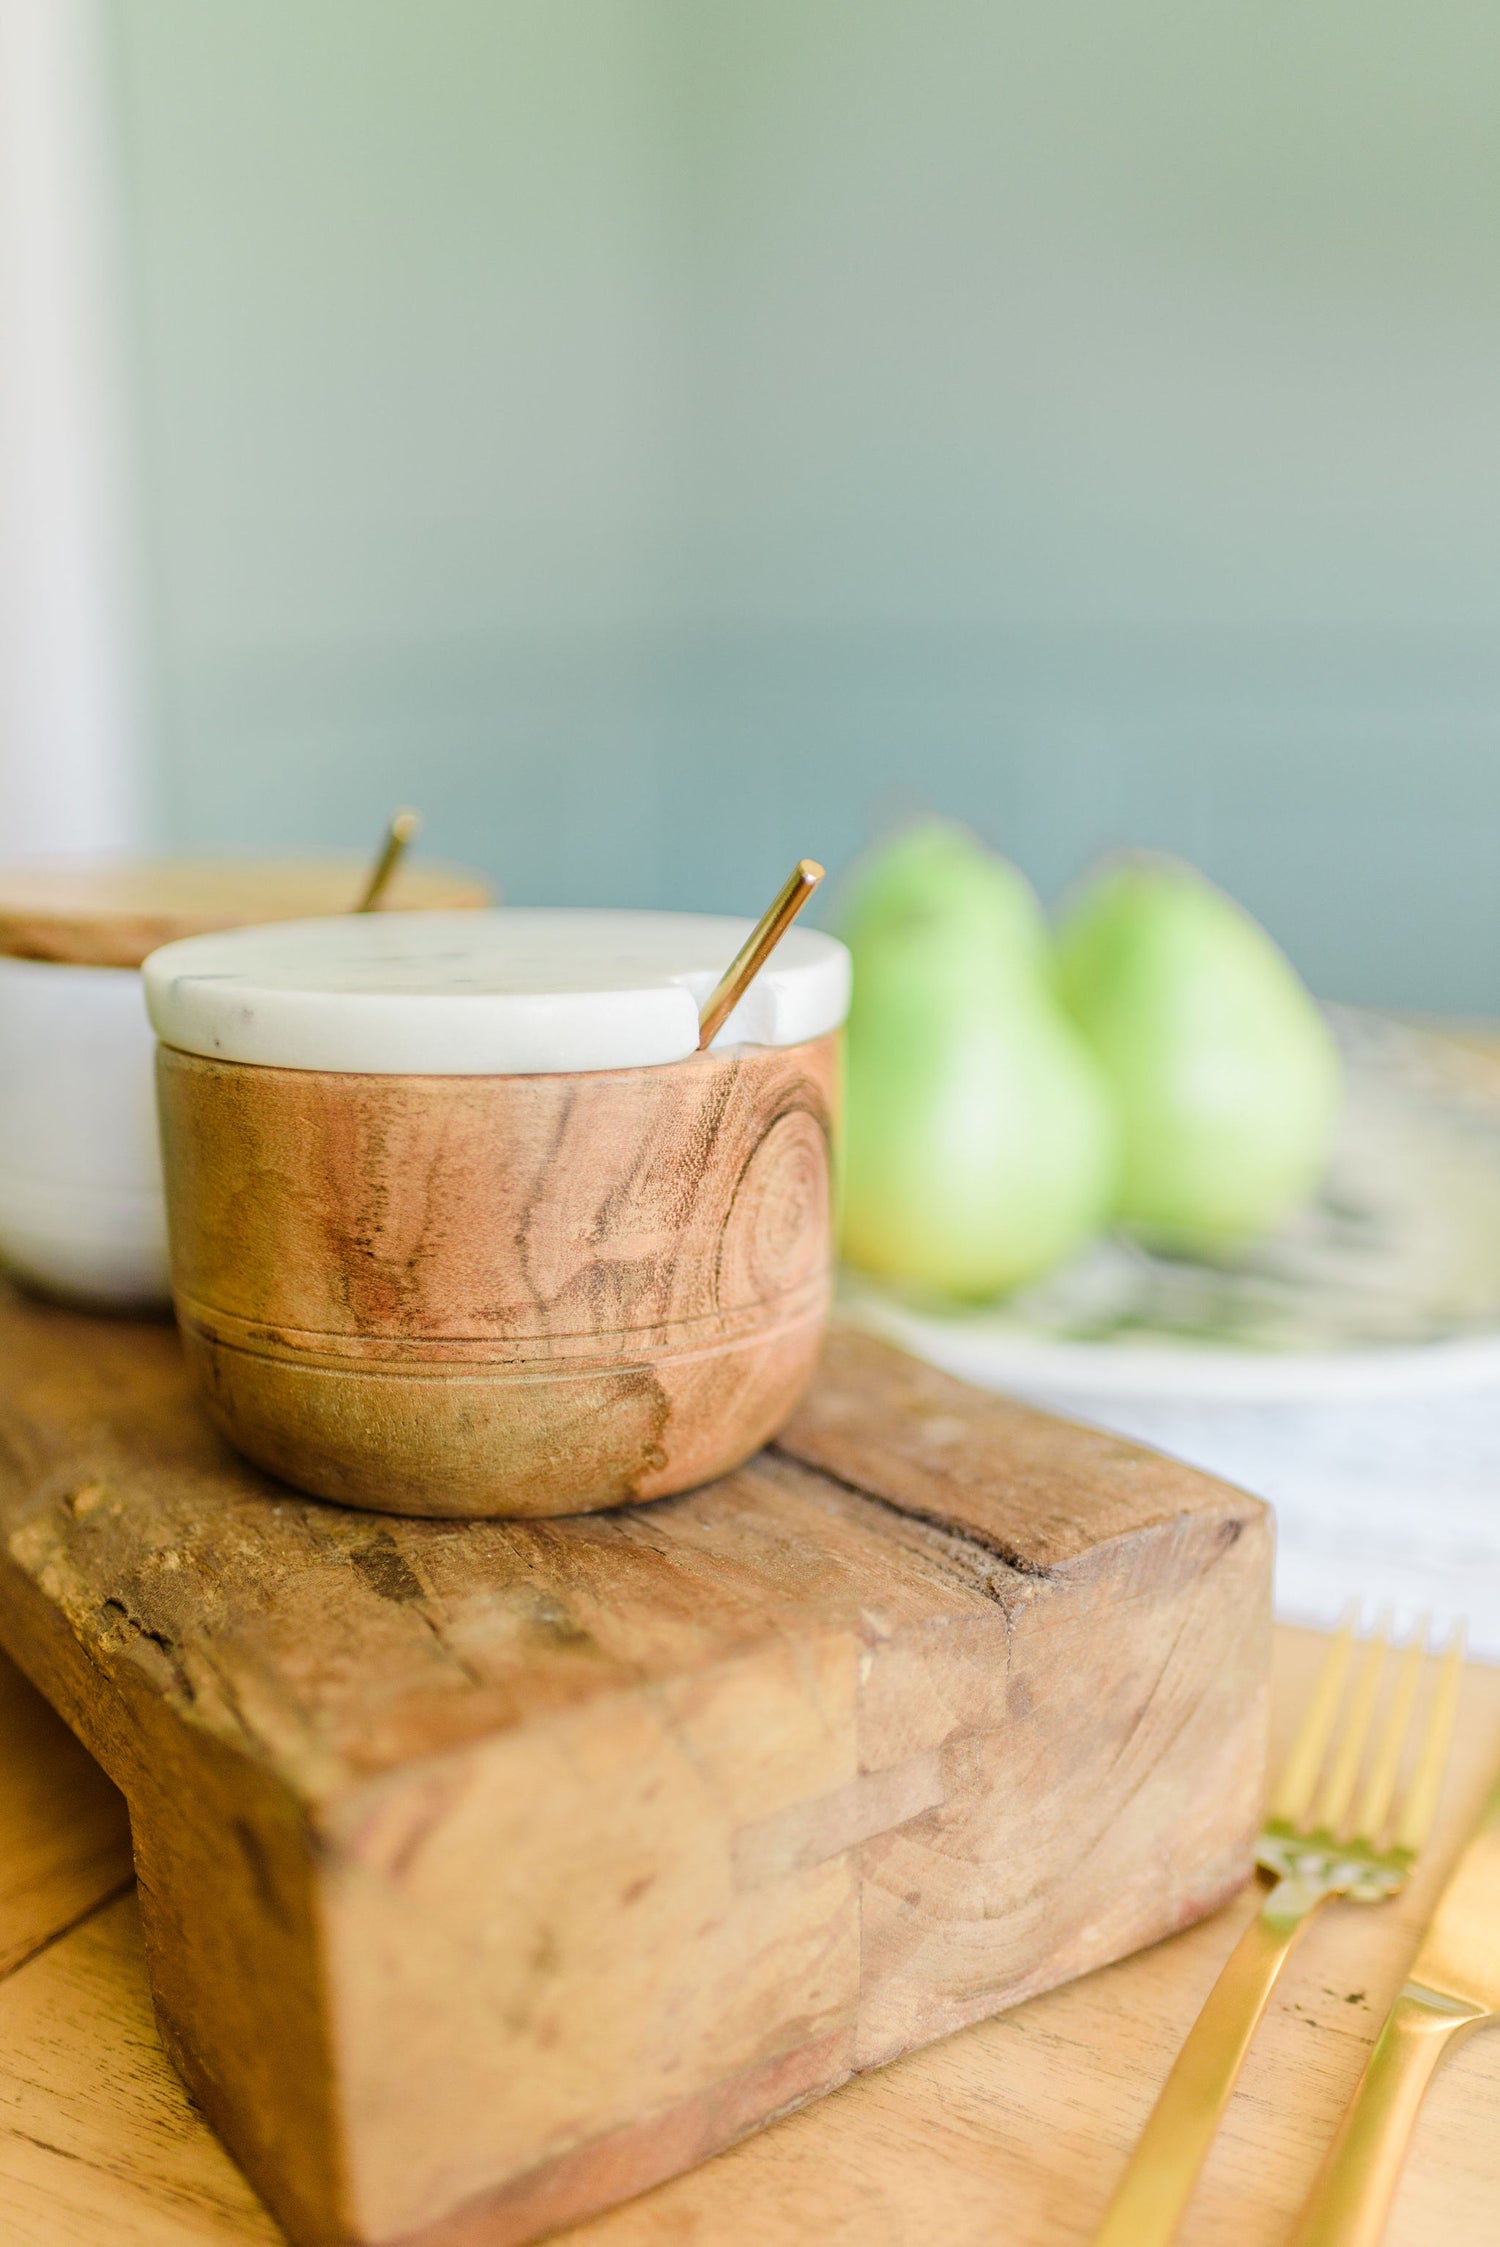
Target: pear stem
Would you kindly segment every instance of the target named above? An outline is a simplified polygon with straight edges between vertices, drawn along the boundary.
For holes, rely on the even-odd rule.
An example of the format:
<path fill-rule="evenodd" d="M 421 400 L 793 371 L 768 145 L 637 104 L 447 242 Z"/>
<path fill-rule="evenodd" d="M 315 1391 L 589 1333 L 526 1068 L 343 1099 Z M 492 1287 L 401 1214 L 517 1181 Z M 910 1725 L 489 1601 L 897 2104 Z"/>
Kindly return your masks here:
<path fill-rule="evenodd" d="M 389 821 L 377 856 L 360 899 L 354 909 L 358 914 L 379 910 L 384 895 L 407 849 L 420 830 L 422 822 L 418 811 L 404 806 L 395 812 Z"/>
<path fill-rule="evenodd" d="M 825 869 L 818 862 L 802 858 L 750 934 L 700 1012 L 699 1050 L 706 1050 L 824 876 Z"/>

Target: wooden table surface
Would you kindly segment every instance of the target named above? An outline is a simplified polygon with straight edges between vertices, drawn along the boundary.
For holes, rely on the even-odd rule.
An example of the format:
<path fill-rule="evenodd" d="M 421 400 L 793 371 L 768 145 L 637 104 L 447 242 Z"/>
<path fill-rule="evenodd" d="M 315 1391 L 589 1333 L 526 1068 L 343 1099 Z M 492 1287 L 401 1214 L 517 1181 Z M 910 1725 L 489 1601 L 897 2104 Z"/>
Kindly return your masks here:
<path fill-rule="evenodd" d="M 1087 2239 L 1177 2043 L 1252 1906 L 1249 1894 L 1212 1920 L 1164 1944 L 869 2075 L 645 2197 L 567 2235 L 583 2247 L 800 2247 L 812 2239 L 842 2247 L 1062 2247 Z M 155 2036 L 142 1957 L 121 1800 L 29 1684 L 0 1656 L 0 2235 L 9 2247 L 174 2247 L 201 2242 L 276 2242 L 282 2237 L 189 2102 Z M 1206 2247 L 1254 2247 L 1282 2239 L 1387 2003 L 1397 1988 L 1444 1869 L 1500 1760 L 1500 1669 L 1469 1668 L 1458 1739 L 1435 1844 L 1405 1899 L 1383 1908 L 1333 1907 L 1293 1959 L 1244 2076 L 1183 2236 Z M 1391 2247 L 1474 2247 L 1500 2239 L 1500 2036 L 1479 2036 L 1450 2061 L 1428 2102 L 1390 2235 Z M 1282 1733 L 1321 1645 L 1310 1633 L 1279 1633 L 1277 1725 Z"/>

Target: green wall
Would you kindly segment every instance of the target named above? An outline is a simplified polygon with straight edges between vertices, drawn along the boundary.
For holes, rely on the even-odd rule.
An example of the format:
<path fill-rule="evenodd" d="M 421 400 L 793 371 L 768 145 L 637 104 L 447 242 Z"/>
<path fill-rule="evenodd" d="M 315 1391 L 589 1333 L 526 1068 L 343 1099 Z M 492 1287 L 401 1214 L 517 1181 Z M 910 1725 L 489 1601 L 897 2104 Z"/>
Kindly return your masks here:
<path fill-rule="evenodd" d="M 974 820 L 1052 893 L 1097 850 L 1134 840 L 1188 852 L 1262 913 L 1318 986 L 1336 996 L 1500 1012 L 1500 137 L 1500 19 L 1452 1 L 1297 7 L 850 0 L 111 0 L 134 313 L 159 826 L 175 840 L 364 841 L 397 799 L 425 807 L 432 844 L 489 866 L 515 900 L 655 902 L 752 910 L 803 850 L 840 863 L 880 824 L 926 802 Z"/>

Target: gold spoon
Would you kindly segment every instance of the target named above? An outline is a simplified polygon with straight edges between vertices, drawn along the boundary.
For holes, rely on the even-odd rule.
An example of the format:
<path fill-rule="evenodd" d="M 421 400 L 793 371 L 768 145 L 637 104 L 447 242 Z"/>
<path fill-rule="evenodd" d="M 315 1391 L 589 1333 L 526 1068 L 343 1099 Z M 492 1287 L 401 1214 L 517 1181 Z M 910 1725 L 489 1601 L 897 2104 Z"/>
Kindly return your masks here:
<path fill-rule="evenodd" d="M 408 847 L 420 831 L 422 822 L 419 812 L 407 807 L 397 810 L 390 819 L 377 856 L 363 893 L 354 910 L 360 914 L 380 909 L 381 901 Z"/>
<path fill-rule="evenodd" d="M 699 1051 L 707 1049 L 771 953 L 823 879 L 825 870 L 818 862 L 802 858 L 753 930 L 700 1011 Z"/>

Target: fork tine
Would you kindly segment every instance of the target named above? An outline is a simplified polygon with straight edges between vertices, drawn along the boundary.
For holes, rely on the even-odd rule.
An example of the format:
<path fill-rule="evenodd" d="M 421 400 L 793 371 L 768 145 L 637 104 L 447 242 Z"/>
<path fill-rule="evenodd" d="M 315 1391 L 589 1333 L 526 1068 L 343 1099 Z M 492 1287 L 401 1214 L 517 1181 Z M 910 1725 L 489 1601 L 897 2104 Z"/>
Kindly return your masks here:
<path fill-rule="evenodd" d="M 1427 1837 L 1434 1816 L 1450 1742 L 1459 1687 L 1465 1636 L 1462 1620 L 1452 1629 L 1435 1688 L 1424 1740 L 1412 1782 L 1397 1821 L 1395 1845 L 1413 1853 L 1420 1849 Z"/>
<path fill-rule="evenodd" d="M 1310 1818 L 1316 1830 L 1339 1833 L 1351 1802 L 1372 1724 L 1381 1677 L 1388 1653 L 1391 1621 L 1389 1609 L 1383 1609 L 1365 1648 L 1356 1679 L 1350 1710 L 1335 1744 L 1331 1763 Z"/>
<path fill-rule="evenodd" d="M 1300 1727 L 1271 1799 L 1271 1816 L 1296 1826 L 1302 1819 L 1319 1774 L 1335 1720 L 1351 1656 L 1357 1608 L 1351 1607 L 1346 1613 L 1326 1655 Z"/>
<path fill-rule="evenodd" d="M 1422 1615 L 1403 1653 L 1390 1705 L 1382 1729 L 1371 1768 L 1353 1820 L 1353 1832 L 1372 1844 L 1380 1842 L 1393 1799 L 1401 1758 L 1430 1635 L 1431 1617 Z"/>

